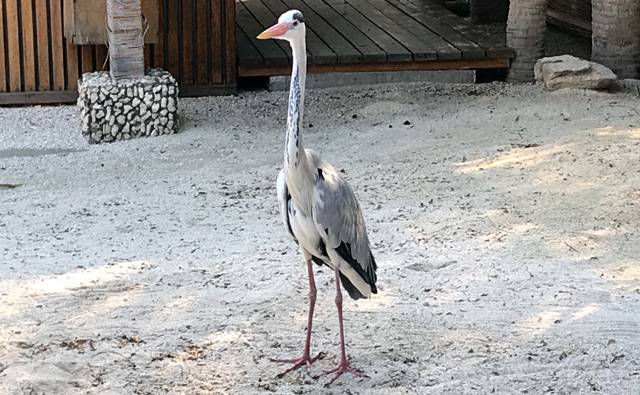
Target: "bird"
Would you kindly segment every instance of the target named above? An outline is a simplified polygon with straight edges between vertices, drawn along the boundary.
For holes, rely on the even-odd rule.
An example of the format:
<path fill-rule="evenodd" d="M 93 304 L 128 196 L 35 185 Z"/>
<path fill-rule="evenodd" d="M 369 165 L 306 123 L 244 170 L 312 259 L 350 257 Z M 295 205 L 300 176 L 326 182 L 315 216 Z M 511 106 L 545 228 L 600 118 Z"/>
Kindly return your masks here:
<path fill-rule="evenodd" d="M 328 384 L 332 383 L 342 375 L 347 372 L 359 377 L 365 376 L 364 372 L 352 367 L 347 357 L 344 335 L 342 285 L 353 300 L 368 298 L 377 292 L 377 265 L 371 249 L 363 213 L 352 189 L 332 164 L 323 160 L 317 152 L 304 148 L 302 134 L 306 75 L 307 67 L 305 18 L 300 10 L 289 10 L 281 15 L 276 23 L 258 35 L 258 39 L 277 39 L 287 41 L 290 45 L 293 59 L 289 95 L 285 138 L 284 165 L 276 180 L 277 195 L 282 219 L 286 230 L 299 247 L 306 264 L 309 286 L 309 304 L 305 344 L 302 356 L 294 359 L 272 359 L 272 361 L 293 364 L 277 377 L 281 377 L 303 366 L 308 366 L 324 356 L 323 352 L 312 357 L 311 350 L 312 324 L 317 292 L 315 283 L 313 263 L 329 267 L 335 275 L 336 294 L 335 299 L 338 317 L 340 342 L 340 360 L 336 368 L 326 373 L 335 375 Z"/>

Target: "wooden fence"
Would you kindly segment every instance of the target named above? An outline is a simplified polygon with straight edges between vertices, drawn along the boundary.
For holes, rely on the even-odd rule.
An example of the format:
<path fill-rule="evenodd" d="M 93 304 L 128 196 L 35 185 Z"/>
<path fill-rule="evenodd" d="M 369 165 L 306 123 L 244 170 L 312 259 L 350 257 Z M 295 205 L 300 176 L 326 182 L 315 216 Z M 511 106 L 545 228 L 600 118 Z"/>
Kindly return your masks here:
<path fill-rule="evenodd" d="M 107 65 L 107 47 L 102 45 L 75 46 L 63 34 L 64 0 L 0 0 L 0 105 L 15 104 L 73 102 L 77 96 L 77 80 L 83 73 L 104 69 Z M 163 67 L 175 75 L 181 86 L 181 94 L 187 96 L 217 94 L 234 91 L 236 86 L 235 31 L 235 0 L 162 0 L 160 8 L 160 43 L 145 45 L 145 61 L 148 67 Z"/>

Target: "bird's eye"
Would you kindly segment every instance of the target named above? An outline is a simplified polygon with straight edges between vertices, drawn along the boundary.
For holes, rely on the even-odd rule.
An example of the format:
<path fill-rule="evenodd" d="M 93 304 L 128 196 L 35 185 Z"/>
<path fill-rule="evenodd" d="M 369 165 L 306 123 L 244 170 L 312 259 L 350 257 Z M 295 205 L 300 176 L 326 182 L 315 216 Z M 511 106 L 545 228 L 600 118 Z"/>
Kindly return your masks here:
<path fill-rule="evenodd" d="M 295 20 L 293 23 L 294 26 L 297 26 L 298 24 L 297 20 L 296 22 Z"/>

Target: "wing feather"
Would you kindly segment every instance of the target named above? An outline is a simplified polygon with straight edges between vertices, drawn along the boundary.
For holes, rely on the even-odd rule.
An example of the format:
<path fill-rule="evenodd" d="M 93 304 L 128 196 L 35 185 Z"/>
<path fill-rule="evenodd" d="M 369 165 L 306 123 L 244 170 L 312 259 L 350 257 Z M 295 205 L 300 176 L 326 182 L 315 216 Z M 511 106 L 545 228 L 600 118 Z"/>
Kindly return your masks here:
<path fill-rule="evenodd" d="M 279 173 L 277 177 L 276 190 L 277 188 L 277 196 L 281 213 L 281 217 L 286 230 L 293 238 L 297 245 L 298 242 L 294 234 L 290 223 L 288 206 L 291 198 L 289 194 L 288 189 L 286 182 L 286 173 L 283 168 Z"/>
<path fill-rule="evenodd" d="M 313 217 L 317 228 L 326 245 L 336 251 L 358 274 L 370 286 L 373 293 L 377 292 L 375 284 L 377 279 L 376 274 L 377 265 L 371 251 L 364 218 L 358 202 L 351 188 L 339 175 L 335 168 L 328 163 L 323 161 L 316 162 L 317 173 L 314 188 Z"/>

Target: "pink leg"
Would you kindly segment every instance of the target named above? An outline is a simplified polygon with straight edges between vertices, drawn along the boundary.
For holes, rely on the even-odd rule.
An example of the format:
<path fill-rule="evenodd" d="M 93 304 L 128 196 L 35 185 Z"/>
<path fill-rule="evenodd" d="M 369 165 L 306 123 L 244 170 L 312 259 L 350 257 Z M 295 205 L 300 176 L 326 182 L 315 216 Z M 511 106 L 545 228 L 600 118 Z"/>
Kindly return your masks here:
<path fill-rule="evenodd" d="M 335 269 L 336 283 L 336 297 L 335 302 L 337 307 L 339 324 L 341 347 L 341 359 L 337 368 L 327 372 L 326 374 L 337 373 L 327 385 L 331 384 L 343 374 L 347 372 L 351 373 L 358 377 L 366 377 L 362 371 L 351 367 L 346 355 L 346 350 L 344 336 L 344 334 L 342 304 L 342 296 L 340 274 L 337 264 Z"/>
<path fill-rule="evenodd" d="M 303 366 L 309 366 L 315 361 L 324 357 L 324 353 L 320 353 L 312 358 L 310 353 L 311 343 L 312 323 L 316 299 L 317 291 L 314 278 L 314 274 L 311 259 L 307 259 L 307 264 L 309 284 L 309 306 L 307 327 L 306 334 L 306 341 L 302 357 L 291 359 L 271 359 L 272 362 L 285 363 L 289 363 L 293 364 L 292 366 L 283 372 L 277 375 L 278 378 L 281 378 L 288 373 L 297 369 Z"/>

